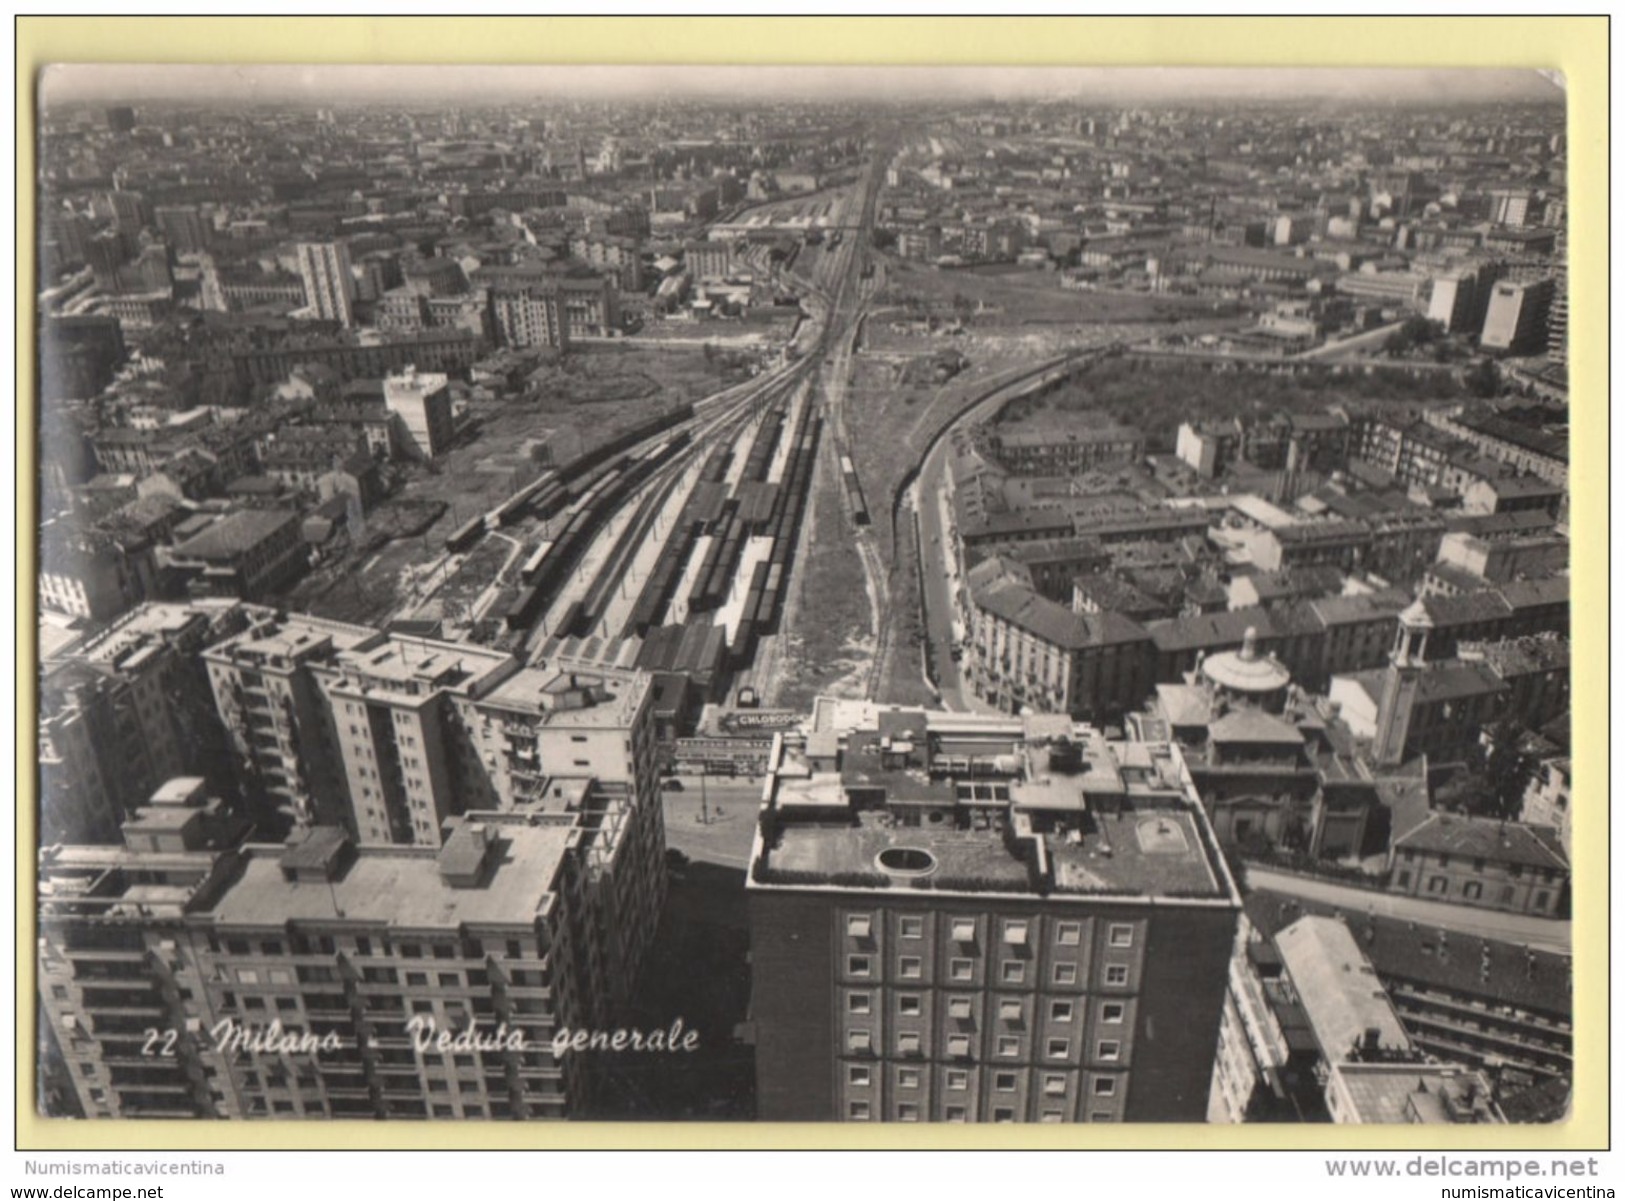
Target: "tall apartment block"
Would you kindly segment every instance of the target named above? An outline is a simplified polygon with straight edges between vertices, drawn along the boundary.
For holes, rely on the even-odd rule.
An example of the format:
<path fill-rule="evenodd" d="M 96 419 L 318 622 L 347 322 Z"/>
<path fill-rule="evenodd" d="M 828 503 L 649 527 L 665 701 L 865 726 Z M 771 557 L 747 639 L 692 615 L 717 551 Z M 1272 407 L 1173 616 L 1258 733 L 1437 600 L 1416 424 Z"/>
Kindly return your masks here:
<path fill-rule="evenodd" d="M 561 349 L 569 346 L 569 330 L 563 305 L 556 289 L 534 282 L 504 283 L 492 288 L 491 305 L 494 323 L 504 345 L 519 348 L 542 346 Z"/>
<path fill-rule="evenodd" d="M 454 435 L 451 398 L 446 375 L 438 373 L 420 373 L 410 366 L 403 372 L 384 379 L 384 398 L 388 409 L 397 419 L 401 442 L 408 454 L 422 460 L 432 460 L 449 448 Z"/>
<path fill-rule="evenodd" d="M 296 250 L 299 273 L 303 282 L 307 307 L 317 319 L 333 321 L 347 328 L 354 325 L 353 299 L 354 291 L 348 247 L 339 242 L 320 243 L 299 243 Z"/>
<path fill-rule="evenodd" d="M 379 639 L 377 630 L 303 615 L 265 614 L 244 631 L 210 646 L 203 656 L 220 716 L 240 765 L 247 791 L 266 807 L 255 815 L 265 824 L 274 811 L 286 822 L 301 825 L 327 824 L 358 830 L 340 755 L 337 725 L 312 667 L 332 660 L 340 653 Z"/>
<path fill-rule="evenodd" d="M 650 677 L 630 672 L 573 673 L 523 666 L 511 655 L 470 644 L 400 635 L 301 615 L 264 614 L 253 626 L 210 647 L 204 654 L 219 713 L 247 774 L 293 824 L 339 826 L 363 844 L 440 846 L 445 820 L 473 810 L 530 812 L 556 803 L 588 787 L 620 798 L 627 812 L 658 801 Z"/>
<path fill-rule="evenodd" d="M 1483 348 L 1506 350 L 1513 353 L 1531 353 L 1543 346 L 1547 335 L 1547 318 L 1555 292 L 1554 280 L 1548 278 L 1522 283 L 1499 281 L 1491 291 L 1480 340 Z"/>
<path fill-rule="evenodd" d="M 38 957 L 41 1010 L 87 1117 L 443 1118 L 562 1118 L 581 1115 L 597 1085 L 595 1054 L 553 1047 L 556 1032 L 614 1028 L 652 934 L 663 884 L 661 848 L 640 844 L 641 833 L 658 829 L 658 805 L 628 819 L 619 800 L 588 785 L 531 812 L 452 819 L 443 847 L 357 847 L 340 829 L 318 827 L 287 845 L 237 845 L 196 781 L 181 781 L 125 825 L 126 845 L 51 847 L 41 857 Z M 654 915 L 613 908 L 634 887 L 657 900 Z"/>
<path fill-rule="evenodd" d="M 1205 1119 L 1240 898 L 1175 745 L 1108 742 L 1098 731 L 1062 717 L 999 718 L 880 709 L 846 729 L 819 726 L 801 742 L 781 738 L 774 750 L 748 884 L 759 1116 L 765 1120 L 1052 1122 L 1199 1121 Z"/>
<path fill-rule="evenodd" d="M 1566 364 L 1568 352 L 1568 292 L 1567 227 L 1561 209 L 1558 215 L 1559 222 L 1554 253 L 1557 268 L 1554 283 L 1554 292 L 1548 314 L 1547 329 L 1547 357 L 1556 363 Z"/>
<path fill-rule="evenodd" d="M 166 779 L 204 773 L 217 790 L 235 786 L 235 771 L 199 655 L 204 647 L 245 627 L 252 610 L 233 601 L 204 601 L 187 604 L 148 603 L 139 607 L 104 630 L 43 661 L 40 687 L 39 738 L 41 843 L 118 841 L 120 827 Z"/>

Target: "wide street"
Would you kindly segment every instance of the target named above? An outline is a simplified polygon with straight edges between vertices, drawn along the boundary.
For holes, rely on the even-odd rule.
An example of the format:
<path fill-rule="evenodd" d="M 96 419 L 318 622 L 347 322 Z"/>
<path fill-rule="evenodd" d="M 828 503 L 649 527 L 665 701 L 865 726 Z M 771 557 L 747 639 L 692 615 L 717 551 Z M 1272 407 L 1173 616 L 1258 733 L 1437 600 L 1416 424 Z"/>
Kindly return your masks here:
<path fill-rule="evenodd" d="M 707 777 L 703 784 L 700 776 L 681 776 L 682 791 L 663 791 L 665 827 L 668 847 L 677 849 L 693 860 L 740 868 L 748 866 L 761 800 L 763 781 L 760 776 L 745 778 Z"/>

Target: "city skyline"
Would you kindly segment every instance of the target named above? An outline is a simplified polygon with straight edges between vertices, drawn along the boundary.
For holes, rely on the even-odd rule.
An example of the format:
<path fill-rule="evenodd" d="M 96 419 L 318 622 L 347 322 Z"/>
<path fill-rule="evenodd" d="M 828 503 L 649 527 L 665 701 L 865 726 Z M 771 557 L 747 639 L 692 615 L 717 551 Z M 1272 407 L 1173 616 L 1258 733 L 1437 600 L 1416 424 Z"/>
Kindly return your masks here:
<path fill-rule="evenodd" d="M 1072 70 L 77 68 L 52 71 L 39 144 L 39 759 L 37 1108 L 49 1116 L 147 1118 L 1501 1125 L 1560 1121 L 1576 1077 L 1571 911 L 1592 884 L 1571 740 L 1570 147 L 1558 82 L 1533 72 Z M 624 1032 L 692 1033 L 683 1058 L 623 1059 Z M 444 1056 L 415 1037 L 425 1024 L 467 1040 Z"/>
<path fill-rule="evenodd" d="M 460 99 L 470 103 L 516 102 L 528 94 L 630 100 L 677 98 L 736 102 L 771 97 L 852 101 L 1077 101 L 1117 104 L 1151 103 L 1290 102 L 1385 98 L 1386 103 L 1465 105 L 1499 101 L 1562 103 L 1562 78 L 1540 69 L 1296 67 L 1055 67 L 735 65 L 413 65 L 364 63 L 327 65 L 53 64 L 41 72 L 41 102 L 218 101 L 226 87 L 236 103 L 389 104 L 404 98 Z"/>

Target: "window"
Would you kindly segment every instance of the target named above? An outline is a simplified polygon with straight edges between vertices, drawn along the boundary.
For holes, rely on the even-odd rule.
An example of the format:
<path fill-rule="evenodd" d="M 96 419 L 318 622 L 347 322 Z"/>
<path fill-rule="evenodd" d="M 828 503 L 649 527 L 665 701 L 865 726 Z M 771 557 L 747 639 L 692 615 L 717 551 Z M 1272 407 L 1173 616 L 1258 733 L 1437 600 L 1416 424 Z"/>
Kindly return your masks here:
<path fill-rule="evenodd" d="M 897 1045 L 899 1054 L 916 1054 L 920 1051 L 921 1041 L 920 1035 L 914 1032 L 899 1033 Z"/>
<path fill-rule="evenodd" d="M 972 1018 L 972 1000 L 967 997 L 952 997 L 949 1002 L 949 1013 L 952 1018 L 965 1020 Z"/>
<path fill-rule="evenodd" d="M 870 958 L 865 955 L 853 955 L 848 957 L 848 973 L 853 976 L 866 977 L 870 975 Z"/>
<path fill-rule="evenodd" d="M 1463 892 L 1464 899 L 1475 900 L 1482 897 L 1483 890 L 1482 883 L 1475 881 L 1469 881 L 1464 885 Z"/>
<path fill-rule="evenodd" d="M 1429 879 L 1427 888 L 1430 893 L 1442 893 L 1448 890 L 1448 881 L 1446 877 L 1442 876 L 1434 876 Z"/>
<path fill-rule="evenodd" d="M 1125 1018 L 1126 1007 L 1123 1003 L 1107 1002 L 1102 1005 L 1100 1015 L 1101 1022 L 1105 1024 L 1113 1024 L 1122 1023 Z"/>
<path fill-rule="evenodd" d="M 848 1068 L 849 1084 L 860 1087 L 868 1086 L 871 1081 L 871 1069 L 866 1065 L 853 1065 Z"/>
<path fill-rule="evenodd" d="M 971 1043 L 968 1035 L 950 1035 L 947 1041 L 948 1052 L 951 1056 L 962 1057 L 968 1056 L 971 1051 Z"/>
<path fill-rule="evenodd" d="M 1020 1053 L 1020 1041 L 1018 1037 L 1012 1036 L 1001 1036 L 997 1041 L 997 1054 L 1001 1057 L 1017 1057 Z"/>
<path fill-rule="evenodd" d="M 1007 960 L 1001 966 L 1001 980 L 1007 984 L 1020 984 L 1024 981 L 1025 971 L 1025 964 L 1019 961 Z"/>
<path fill-rule="evenodd" d="M 897 1083 L 899 1088 L 919 1088 L 921 1081 L 920 1071 L 915 1068 L 899 1068 L 897 1075 Z"/>
<path fill-rule="evenodd" d="M 236 975 L 238 982 L 244 984 L 257 984 L 259 981 L 258 971 L 251 969 L 238 969 Z"/>
<path fill-rule="evenodd" d="M 1050 1009 L 1050 1016 L 1052 1021 L 1065 1023 L 1073 1020 L 1073 1003 L 1069 1001 L 1052 1001 Z"/>
<path fill-rule="evenodd" d="M 1064 946 L 1078 946 L 1081 941 L 1081 923 L 1075 922 L 1060 922 L 1057 927 L 1057 944 Z"/>
<path fill-rule="evenodd" d="M 868 1052 L 871 1048 L 871 1036 L 868 1030 L 854 1030 L 848 1032 L 848 1045 L 850 1050 L 857 1052 Z"/>
<path fill-rule="evenodd" d="M 951 1069 L 946 1072 L 945 1085 L 948 1090 L 961 1091 L 967 1089 L 969 1081 L 968 1072 L 961 1069 Z"/>
<path fill-rule="evenodd" d="M 1409 888 L 1411 881 L 1411 872 L 1407 871 L 1401 871 L 1397 874 L 1396 881 L 1396 886 L 1402 889 Z"/>
<path fill-rule="evenodd" d="M 899 996 L 898 1001 L 898 1010 L 900 1015 L 909 1016 L 918 1016 L 922 1011 L 922 1004 L 920 995 L 908 994 Z"/>
<path fill-rule="evenodd" d="M 955 941 L 961 943 L 974 943 L 976 936 L 976 925 L 974 919 L 961 919 L 953 920 L 952 927 L 952 936 Z"/>
<path fill-rule="evenodd" d="M 1046 1095 L 1053 1096 L 1063 1096 L 1066 1092 L 1066 1076 L 1059 1074 L 1048 1074 L 1044 1077 L 1043 1090 Z"/>
<path fill-rule="evenodd" d="M 1513 901 L 1515 894 L 1514 886 L 1506 885 L 1501 888 L 1498 901 L 1502 904 L 1509 904 Z"/>
<path fill-rule="evenodd" d="M 1048 1058 L 1057 1059 L 1064 1059 L 1068 1057 L 1070 1045 L 1069 1040 L 1062 1038 L 1052 1038 L 1048 1040 L 1046 1053 Z"/>
<path fill-rule="evenodd" d="M 849 915 L 847 919 L 847 933 L 849 937 L 860 939 L 867 939 L 871 933 L 871 918 L 867 915 Z"/>
<path fill-rule="evenodd" d="M 1131 947 L 1133 943 L 1133 926 L 1128 924 L 1112 924 L 1108 931 L 1108 940 L 1111 947 L 1124 948 Z"/>
<path fill-rule="evenodd" d="M 956 981 L 968 981 L 974 978 L 974 965 L 972 961 L 967 959 L 952 959 L 950 963 L 950 978 Z"/>
<path fill-rule="evenodd" d="M 907 939 L 918 939 L 923 937 L 923 929 L 924 925 L 923 918 L 916 916 L 906 916 L 899 919 L 899 932 L 901 937 Z"/>
<path fill-rule="evenodd" d="M 1008 1022 L 1019 1022 L 1022 1018 L 1022 1004 L 1019 1000 L 1011 999 L 1000 1000 L 999 1010 L 1001 1019 Z"/>
<path fill-rule="evenodd" d="M 1007 921 L 1004 926 L 1004 942 L 1013 945 L 1026 945 L 1028 932 L 1028 925 L 1026 921 Z"/>
<path fill-rule="evenodd" d="M 1120 1041 L 1114 1040 L 1100 1040 L 1097 1045 L 1097 1058 L 1103 1061 L 1116 1061 L 1120 1059 L 1121 1045 Z"/>
<path fill-rule="evenodd" d="M 1114 1119 L 1112 1115 L 1109 1111 L 1095 1111 L 1090 1114 L 1089 1120 L 1093 1123 L 1110 1122 Z"/>
<path fill-rule="evenodd" d="M 1056 985 L 1074 985 L 1077 981 L 1078 969 L 1076 964 L 1068 963 L 1055 964 L 1053 971 L 1053 980 Z"/>
<path fill-rule="evenodd" d="M 1107 1076 L 1097 1076 L 1093 1082 L 1092 1093 L 1098 1097 L 1110 1097 L 1116 1095 L 1116 1078 Z"/>
<path fill-rule="evenodd" d="M 995 1090 L 1002 1092 L 1014 1092 L 1016 1088 L 1016 1074 L 1011 1072 L 1000 1072 L 995 1075 Z"/>
<path fill-rule="evenodd" d="M 994 1109 L 993 1120 L 999 1123 L 1010 1123 L 1014 1121 L 1014 1113 L 1013 1109 L 1003 1107 L 999 1107 Z"/>
<path fill-rule="evenodd" d="M 851 1120 L 868 1120 L 870 1116 L 870 1103 L 866 1100 L 854 1100 L 849 1103 L 849 1116 Z"/>
<path fill-rule="evenodd" d="M 900 1103 L 898 1109 L 898 1120 L 906 1122 L 919 1122 L 919 1108 L 917 1104 L 909 1103 Z"/>
<path fill-rule="evenodd" d="M 1126 965 L 1115 964 L 1106 966 L 1104 979 L 1105 985 L 1124 986 L 1128 981 L 1128 969 Z"/>
<path fill-rule="evenodd" d="M 914 956 L 902 956 L 899 961 L 899 973 L 902 978 L 909 979 L 919 979 L 922 974 L 922 961 L 920 957 Z"/>
<path fill-rule="evenodd" d="M 1533 908 L 1538 909 L 1543 909 L 1547 907 L 1549 900 L 1549 894 L 1546 890 L 1542 890 L 1535 893 L 1532 904 Z"/>
<path fill-rule="evenodd" d="M 871 996 L 866 993 L 853 993 L 848 995 L 848 1012 L 852 1014 L 867 1014 L 871 1012 Z"/>
<path fill-rule="evenodd" d="M 967 1121 L 966 1110 L 964 1106 L 947 1106 L 944 1112 L 945 1120 L 949 1122 L 960 1122 L 962 1123 Z"/>

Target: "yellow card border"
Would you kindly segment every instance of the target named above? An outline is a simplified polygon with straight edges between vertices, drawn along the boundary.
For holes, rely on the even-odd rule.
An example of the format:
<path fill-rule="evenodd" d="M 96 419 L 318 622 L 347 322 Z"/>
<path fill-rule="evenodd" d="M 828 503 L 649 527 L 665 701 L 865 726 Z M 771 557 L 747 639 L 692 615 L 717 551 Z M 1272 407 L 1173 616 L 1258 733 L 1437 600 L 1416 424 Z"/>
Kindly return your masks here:
<path fill-rule="evenodd" d="M 1569 95 L 1570 345 L 1572 413 L 1571 505 L 1574 638 L 1583 651 L 1573 657 L 1575 783 L 1575 1104 L 1571 1120 L 1557 1125 L 1508 1127 L 1190 1126 L 895 1126 L 666 1123 L 482 1123 L 75 1121 L 38 1118 L 34 1100 L 35 695 L 22 685 L 17 697 L 17 1148 L 26 1150 L 851 1148 L 968 1149 L 1480 1149 L 1484 1151 L 1598 1149 L 1608 1146 L 1609 999 L 1607 674 L 1608 306 L 1608 17 L 914 17 L 573 17 L 549 18 L 345 17 L 20 17 L 16 18 L 17 188 L 17 596 L 19 668 L 36 657 L 35 562 L 33 363 L 33 80 L 48 62 L 763 64 L 1517 67 L 1561 70 Z"/>

